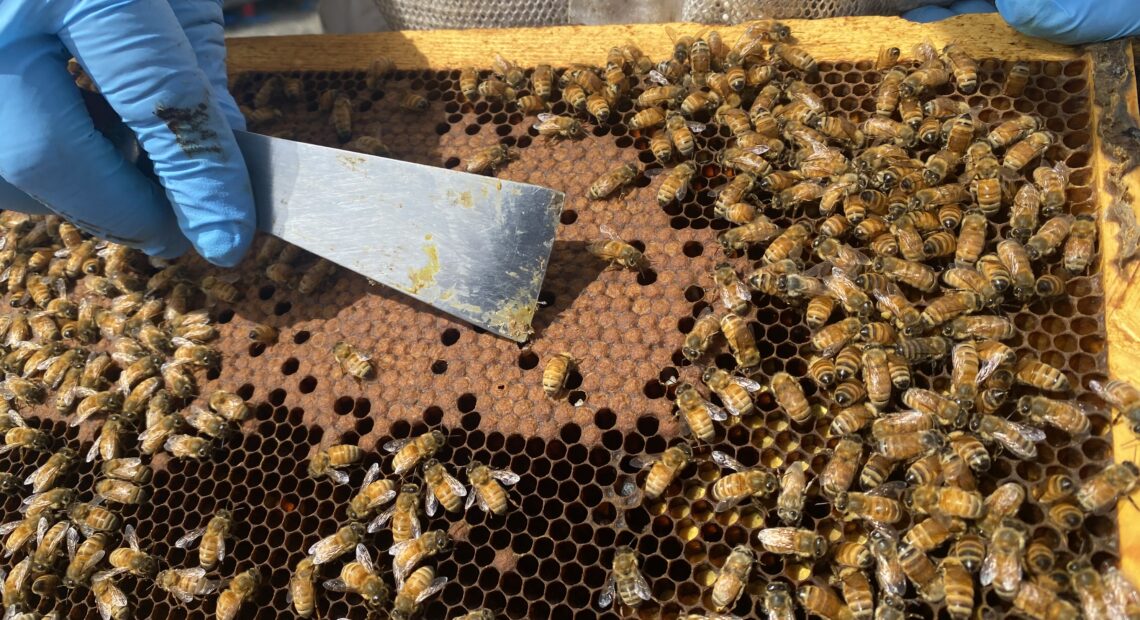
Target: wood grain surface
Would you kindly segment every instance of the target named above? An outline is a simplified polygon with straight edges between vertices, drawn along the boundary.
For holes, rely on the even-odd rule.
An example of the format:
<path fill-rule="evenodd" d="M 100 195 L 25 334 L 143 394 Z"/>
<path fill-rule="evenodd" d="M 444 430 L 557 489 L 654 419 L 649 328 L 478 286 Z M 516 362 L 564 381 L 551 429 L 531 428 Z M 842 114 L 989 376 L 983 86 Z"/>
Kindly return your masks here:
<path fill-rule="evenodd" d="M 232 74 L 252 71 L 329 70 L 363 69 L 377 56 L 391 57 L 401 69 L 448 69 L 466 66 L 488 67 L 495 51 L 525 67 L 545 62 L 558 67 L 576 63 L 600 64 L 608 47 L 633 41 L 650 57 L 661 58 L 671 54 L 670 33 L 696 33 L 704 28 L 695 24 L 587 26 L 503 30 L 431 31 L 377 33 L 373 34 L 239 38 L 229 40 L 229 69 Z M 995 14 L 962 16 L 933 24 L 916 24 L 896 18 L 870 17 L 786 21 L 802 45 L 819 60 L 873 60 L 884 40 L 901 48 L 907 57 L 915 46 L 927 40 L 939 47 L 949 41 L 956 41 L 974 55 L 1007 59 L 1056 60 L 1090 57 L 1085 51 L 1019 35 Z M 1111 167 L 1101 153 L 1101 140 L 1097 136 L 1094 155 L 1101 219 L 1102 284 L 1105 291 L 1109 370 L 1112 375 L 1140 385 L 1140 287 L 1133 276 L 1140 275 L 1140 259 L 1120 269 L 1116 265 L 1116 224 L 1106 223 L 1102 214 L 1118 198 L 1103 190 Z M 1140 582 L 1140 509 L 1123 500 L 1119 508 L 1120 540 L 1124 571 L 1136 582 Z M 1121 421 L 1114 430 L 1116 459 L 1140 459 L 1140 442 Z M 1134 127 L 1139 116 L 1134 78 L 1131 88 L 1120 93 L 1123 104 L 1110 111 L 1096 108 L 1092 116 L 1096 127 L 1105 113 L 1126 114 Z M 1129 192 L 1124 201 L 1140 195 L 1140 169 L 1124 174 L 1119 183 Z M 726 41 L 733 42 L 744 27 L 719 28 Z M 1133 73 L 1131 47 L 1126 71 Z"/>

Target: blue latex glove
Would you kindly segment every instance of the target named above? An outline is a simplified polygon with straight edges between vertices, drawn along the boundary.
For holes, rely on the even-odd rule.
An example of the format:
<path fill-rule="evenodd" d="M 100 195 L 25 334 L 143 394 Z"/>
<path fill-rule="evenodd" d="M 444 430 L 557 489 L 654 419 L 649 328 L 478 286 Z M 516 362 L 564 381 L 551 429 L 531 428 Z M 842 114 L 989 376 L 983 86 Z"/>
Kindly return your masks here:
<path fill-rule="evenodd" d="M 1047 39 L 1064 44 L 1073 45 L 1140 35 L 1140 0 L 996 0 L 996 5 L 986 0 L 960 0 L 946 6 L 926 6 L 906 12 L 902 16 L 907 19 L 919 22 L 932 22 L 962 14 L 998 11 L 1006 22 L 1023 34 Z"/>
<path fill-rule="evenodd" d="M 240 260 L 252 241 L 257 219 L 248 174 L 231 129 L 244 129 L 244 121 L 226 87 L 221 0 L 0 0 L 0 207 L 36 212 L 37 203 L 22 196 L 20 190 L 93 234 L 142 249 L 149 254 L 166 258 L 179 256 L 192 246 L 212 263 L 230 267 Z M 73 55 L 135 134 L 153 162 L 161 188 L 126 161 L 96 129 L 65 65 Z"/>

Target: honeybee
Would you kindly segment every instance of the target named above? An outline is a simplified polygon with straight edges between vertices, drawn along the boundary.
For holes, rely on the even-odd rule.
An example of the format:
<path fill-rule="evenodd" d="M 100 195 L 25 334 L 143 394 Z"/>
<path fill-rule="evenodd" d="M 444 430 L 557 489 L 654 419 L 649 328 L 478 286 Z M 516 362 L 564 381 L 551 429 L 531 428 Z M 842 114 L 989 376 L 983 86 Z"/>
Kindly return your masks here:
<path fill-rule="evenodd" d="M 436 577 L 435 571 L 432 567 L 426 566 L 415 570 L 400 586 L 393 602 L 391 617 L 397 620 L 407 620 L 416 614 L 421 603 L 428 598 L 441 590 L 447 583 L 447 577 Z M 488 617 L 493 619 L 493 613 Z M 483 617 L 481 613 L 478 617 Z"/>
<path fill-rule="evenodd" d="M 233 521 L 232 513 L 228 510 L 220 510 L 207 522 L 206 526 L 188 531 L 174 543 L 176 548 L 187 549 L 193 542 L 201 538 L 198 549 L 199 565 L 206 570 L 212 570 L 219 563 L 225 559 L 226 547 L 226 539 L 230 537 Z"/>
<path fill-rule="evenodd" d="M 22 549 L 36 537 L 37 531 L 46 531 L 48 527 L 47 517 L 41 516 L 37 517 L 31 516 L 23 519 L 0 525 L 0 535 L 5 535 L 4 548 L 4 558 L 10 557 Z"/>
<path fill-rule="evenodd" d="M 364 451 L 356 445 L 338 444 L 318 451 L 310 459 L 308 469 L 309 475 L 315 478 L 326 476 L 338 484 L 347 484 L 349 480 L 348 475 L 339 469 L 355 464 L 364 457 Z"/>
<path fill-rule="evenodd" d="M 674 154 L 672 141 L 667 133 L 663 131 L 656 131 L 650 135 L 650 149 L 659 163 L 665 164 L 672 160 Z M 665 205 L 674 198 L 677 194 L 665 194 L 667 197 Z M 686 182 L 683 189 L 677 187 L 678 191 L 687 192 L 688 187 Z M 663 191 L 659 190 L 658 199 L 660 204 L 662 199 Z"/>
<path fill-rule="evenodd" d="M 183 427 L 184 419 L 181 415 L 174 413 L 162 416 L 147 425 L 146 429 L 139 435 L 139 445 L 141 454 L 154 454 L 159 448 L 164 446 L 172 435 Z M 208 446 L 204 446 L 206 450 L 208 453 Z"/>
<path fill-rule="evenodd" d="M 121 571 L 116 568 L 109 571 L 101 571 L 91 575 L 90 586 L 96 602 L 96 606 L 102 618 L 109 620 L 122 620 L 129 617 L 128 597 L 115 584 L 113 580 Z"/>
<path fill-rule="evenodd" d="M 1077 216 L 1071 227 L 1069 235 L 1064 247 L 1062 262 L 1066 270 L 1072 275 L 1077 275 L 1084 272 L 1090 263 L 1094 254 L 1097 235 L 1096 221 L 1090 215 Z"/>
<path fill-rule="evenodd" d="M 370 378 L 375 372 L 375 367 L 370 356 L 361 352 L 352 345 L 343 341 L 338 341 L 333 348 L 333 355 L 345 373 L 359 381 Z"/>
<path fill-rule="evenodd" d="M 748 368 L 758 365 L 760 361 L 760 357 L 753 334 L 747 323 L 739 316 L 731 312 L 720 318 L 721 331 L 738 365 L 742 368 Z"/>
<path fill-rule="evenodd" d="M 403 542 L 420 536 L 421 530 L 419 519 L 418 499 L 421 488 L 415 484 L 405 484 L 401 488 L 394 504 L 379 515 L 369 523 L 367 530 L 371 534 L 380 530 L 382 526 L 390 520 L 392 521 L 391 529 L 394 542 Z"/>
<path fill-rule="evenodd" d="M 644 269 L 648 262 L 643 253 L 633 246 L 617 237 L 611 229 L 603 225 L 600 229 L 602 233 L 607 235 L 610 239 L 603 239 L 592 242 L 587 246 L 587 250 L 594 256 L 610 263 L 611 267 L 616 266 L 640 271 Z"/>
<path fill-rule="evenodd" d="M 847 491 L 854 480 L 857 464 L 861 461 L 863 452 L 863 443 L 856 437 L 845 437 L 840 439 L 832 451 L 832 454 L 819 476 L 820 486 L 825 496 L 834 498 Z"/>
<path fill-rule="evenodd" d="M 712 587 L 711 600 L 716 611 L 721 612 L 734 606 L 748 583 L 748 578 L 755 560 L 755 555 L 751 548 L 746 545 L 739 545 L 726 557 L 724 564 L 718 573 Z"/>
<path fill-rule="evenodd" d="M 944 357 L 950 352 L 951 344 L 950 340 L 941 336 L 906 338 L 899 340 L 895 347 L 895 352 L 909 362 L 918 362 L 938 360 Z"/>
<path fill-rule="evenodd" d="M 610 116 L 611 112 L 609 103 L 606 97 L 599 93 L 592 93 L 587 96 L 586 104 L 586 108 L 589 114 L 594 117 L 597 122 L 604 123 Z"/>
<path fill-rule="evenodd" d="M 993 584 L 994 591 L 1003 598 L 1012 599 L 1016 594 L 1022 580 L 1021 559 L 1026 543 L 1025 533 L 1008 522 L 1004 522 L 994 531 L 989 547 L 981 568 L 980 583 L 984 586 Z"/>
<path fill-rule="evenodd" d="M 899 547 L 899 563 L 904 573 L 915 585 L 919 595 L 925 602 L 936 603 L 945 599 L 946 594 L 944 584 L 936 567 L 923 550 L 908 544 L 904 544 Z"/>
<path fill-rule="evenodd" d="M 921 316 L 924 327 L 930 329 L 937 327 L 961 315 L 978 311 L 984 306 L 985 300 L 982 296 L 971 291 L 955 291 L 946 293 L 930 302 L 922 312 Z"/>
<path fill-rule="evenodd" d="M 412 540 L 396 543 L 389 549 L 389 553 L 393 558 L 393 570 L 397 583 L 402 583 L 410 570 L 429 557 L 448 550 L 451 545 L 451 540 L 446 531 L 438 530 L 431 530 Z"/>
<path fill-rule="evenodd" d="M 1077 482 L 1070 476 L 1066 474 L 1052 474 L 1039 482 L 1032 490 L 1033 496 L 1039 503 L 1046 504 L 1050 504 L 1069 497 L 1073 495 L 1077 488 Z"/>
<path fill-rule="evenodd" d="M 358 522 L 350 522 L 331 535 L 322 539 L 311 546 L 307 552 L 311 557 L 316 565 L 328 563 L 352 551 L 361 540 L 366 532 L 365 526 Z"/>
<path fill-rule="evenodd" d="M 829 428 L 829 435 L 834 436 L 839 436 L 855 434 L 870 424 L 875 418 L 877 411 L 876 406 L 863 403 L 859 403 L 837 411 Z"/>
<path fill-rule="evenodd" d="M 228 587 L 219 594 L 216 606 L 217 610 L 216 615 L 221 620 L 233 620 L 237 615 L 242 605 L 251 599 L 256 591 L 261 586 L 262 580 L 260 572 L 257 568 L 251 568 L 235 576 L 230 582 Z"/>
<path fill-rule="evenodd" d="M 1015 377 L 1017 382 L 1046 391 L 1069 391 L 1071 387 L 1070 381 L 1062 371 L 1041 361 L 1031 357 L 1021 358 L 1016 368 Z"/>
<path fill-rule="evenodd" d="M 761 390 L 761 384 L 749 379 L 732 375 L 714 366 L 706 368 L 702 375 L 702 381 L 721 399 L 727 412 L 737 417 L 750 414 L 754 409 L 751 393 Z"/>
<path fill-rule="evenodd" d="M 970 427 L 983 441 L 991 443 L 999 443 L 1002 447 L 1016 456 L 1023 459 L 1031 459 L 1036 457 L 1037 451 L 1035 443 L 1045 440 L 1045 433 L 1039 429 L 1014 422 L 992 415 L 983 415 L 975 418 L 970 422 Z"/>
<path fill-rule="evenodd" d="M 478 93 L 487 100 L 512 102 L 516 100 L 517 96 L 516 90 L 505 82 L 494 77 L 490 77 L 478 84 Z"/>
<path fill-rule="evenodd" d="M 345 145 L 346 149 L 369 155 L 381 157 L 388 157 L 392 150 L 378 137 L 365 135 L 356 137 Z M 280 284 L 288 284 L 293 275 L 293 267 L 286 263 L 274 263 L 265 269 L 268 279 Z"/>
<path fill-rule="evenodd" d="M 434 516 L 441 505 L 446 511 L 457 512 L 462 508 L 462 497 L 467 496 L 467 491 L 463 484 L 450 475 L 441 463 L 434 459 L 429 459 L 424 464 L 423 468 L 425 484 L 428 490 L 424 495 L 425 512 L 430 516 Z M 394 495 L 394 491 L 390 492 Z"/>
<path fill-rule="evenodd" d="M 554 71 L 550 64 L 540 64 L 535 66 L 531 76 L 532 92 L 545 101 L 550 99 L 553 91 L 553 87 Z"/>
<path fill-rule="evenodd" d="M 937 277 L 932 268 L 925 264 L 900 259 L 888 256 L 878 256 L 873 259 L 872 268 L 876 271 L 895 281 L 908 285 L 925 292 L 933 292 L 937 286 Z"/>
<path fill-rule="evenodd" d="M 495 169 L 513 159 L 517 159 L 519 154 L 517 150 L 505 145 L 495 145 L 483 149 L 479 151 L 470 158 L 466 166 L 468 172 L 476 173 L 493 172 Z"/>
<path fill-rule="evenodd" d="M 46 433 L 37 429 L 29 427 L 23 419 L 14 410 L 9 410 L 8 418 L 13 424 L 4 434 L 4 445 L 0 446 L 0 455 L 15 449 L 27 449 L 41 451 L 49 449 L 51 442 L 50 436 Z"/>
<path fill-rule="evenodd" d="M 793 422 L 800 424 L 805 423 L 811 419 L 811 412 L 810 405 L 799 381 L 788 373 L 781 371 L 772 376 L 771 383 L 771 391 L 779 406 L 784 409 Z M 725 400 L 726 406 L 729 401 Z"/>
<path fill-rule="evenodd" d="M 812 336 L 812 344 L 823 357 L 831 357 L 858 335 L 861 327 L 861 321 L 857 318 L 851 317 L 825 327 L 816 332 Z"/>
<path fill-rule="evenodd" d="M 696 171 L 695 166 L 688 162 L 682 162 L 665 175 L 657 195 L 658 204 L 665 206 L 675 201 L 683 201 L 688 192 L 689 184 Z"/>
<path fill-rule="evenodd" d="M 887 495 L 895 490 L 895 486 L 891 484 L 882 484 L 869 493 L 851 492 L 839 493 L 834 500 L 836 509 L 845 512 L 845 519 L 864 519 L 883 524 L 895 524 L 903 518 L 903 507 L 901 502 Z"/>
<path fill-rule="evenodd" d="M 777 490 L 777 478 L 770 472 L 762 468 L 747 468 L 730 456 L 720 451 L 712 451 L 712 459 L 717 465 L 734 470 L 734 473 L 723 476 L 716 480 L 711 489 L 712 498 L 716 501 L 713 509 L 717 512 L 723 512 L 732 508 L 748 497 L 759 497 L 769 495 Z"/>
<path fill-rule="evenodd" d="M 764 216 L 759 213 L 753 220 L 739 227 L 729 229 L 720 235 L 719 242 L 725 250 L 745 250 L 752 245 L 767 242 L 780 234 L 781 229 Z"/>
<path fill-rule="evenodd" d="M 508 470 L 493 470 L 474 460 L 468 467 L 467 472 L 469 481 L 472 485 L 472 492 L 468 497 L 466 504 L 467 509 L 476 504 L 485 512 L 501 515 L 506 511 L 508 504 L 507 492 L 501 485 L 512 485 L 520 481 L 520 476 Z"/>
<path fill-rule="evenodd" d="M 1075 494 L 1077 502 L 1086 512 L 1094 514 L 1102 514 L 1115 506 L 1119 498 L 1130 495 L 1140 482 L 1140 470 L 1130 461 L 1109 464 L 1088 480 L 1083 482 Z"/>
<path fill-rule="evenodd" d="M 167 569 L 160 572 L 155 579 L 155 585 L 173 595 L 184 603 L 190 603 L 196 598 L 204 597 L 213 594 L 218 588 L 220 584 L 215 580 L 205 578 L 205 569 L 197 567 L 182 569 Z"/>
<path fill-rule="evenodd" d="M 1120 415 L 1132 422 L 1134 429 L 1140 427 L 1140 391 L 1130 384 L 1122 380 L 1116 379 L 1105 382 L 1097 380 L 1090 381 L 1090 386 L 1093 391 L 1110 406 L 1116 408 Z"/>
<path fill-rule="evenodd" d="M 345 592 L 352 592 L 360 595 L 370 607 L 378 608 L 388 602 L 390 595 L 389 589 L 383 580 L 378 575 L 369 553 L 363 544 L 355 544 L 355 561 L 348 562 L 342 568 L 338 577 L 324 582 L 325 588 L 332 591 Z"/>
<path fill-rule="evenodd" d="M 316 594 L 314 586 L 316 567 L 311 557 L 305 557 L 297 563 L 290 578 L 287 599 L 292 605 L 297 615 L 303 618 L 311 617 L 316 607 Z"/>
<path fill-rule="evenodd" d="M 712 420 L 723 421 L 727 419 L 727 415 L 724 410 L 706 401 L 690 383 L 682 383 L 677 387 L 676 396 L 676 403 L 678 411 L 691 433 L 700 440 L 711 443 L 715 435 L 715 430 Z"/>
<path fill-rule="evenodd" d="M 1013 517 L 1024 501 L 1027 494 L 1024 486 L 1015 482 L 1008 482 L 997 487 L 984 501 L 984 516 L 976 525 L 978 532 L 985 536 L 991 535 L 1004 520 Z"/>
<path fill-rule="evenodd" d="M 395 454 L 392 462 L 394 473 L 400 474 L 413 468 L 422 460 L 430 457 L 446 443 L 446 435 L 438 430 L 434 430 L 429 433 L 425 433 L 415 437 L 399 440 L 388 441 L 384 446 L 385 451 Z"/>
<path fill-rule="evenodd" d="M 1015 62 L 1009 69 L 1003 87 L 1003 94 L 1006 96 L 1016 98 L 1021 96 L 1028 82 L 1030 74 L 1030 69 L 1028 63 L 1024 62 Z"/>
<path fill-rule="evenodd" d="M 117 514 L 101 506 L 90 503 L 77 502 L 68 507 L 68 516 L 78 529 L 88 536 L 98 532 L 110 532 L 119 529 L 121 519 Z"/>
<path fill-rule="evenodd" d="M 27 407 L 41 403 L 46 399 L 46 389 L 40 382 L 26 379 L 13 374 L 8 374 L 4 381 L 0 385 L 0 396 L 21 407 Z"/>
<path fill-rule="evenodd" d="M 1090 423 L 1087 412 L 1081 404 L 1050 399 L 1042 396 L 1033 396 L 1027 395 L 1019 399 L 1017 407 L 1020 413 L 1033 423 L 1039 425 L 1047 424 L 1067 433 L 1078 441 L 1088 436 L 1090 427 Z"/>
<path fill-rule="evenodd" d="M 26 485 L 30 485 L 33 493 L 41 493 L 55 486 L 56 482 L 73 466 L 78 454 L 72 449 L 66 446 L 54 452 L 45 463 L 36 469 L 22 482 Z"/>
<path fill-rule="evenodd" d="M 656 499 L 667 489 L 692 459 L 692 450 L 687 443 L 681 443 L 666 449 L 658 458 L 648 458 L 636 457 L 630 462 L 634 467 L 643 468 L 649 467 L 649 472 L 644 482 L 643 495 L 651 499 Z"/>
<path fill-rule="evenodd" d="M 587 195 L 591 200 L 598 200 L 606 197 L 633 182 L 639 174 L 638 168 L 631 164 L 624 164 L 604 174 L 592 183 L 588 190 Z"/>
<path fill-rule="evenodd" d="M 836 303 L 835 298 L 829 294 L 825 294 L 816 296 L 810 299 L 805 310 L 805 320 L 809 328 L 814 330 L 818 329 L 827 322 L 834 310 Z"/>
<path fill-rule="evenodd" d="M 986 138 L 987 143 L 995 149 L 1007 147 L 1021 140 L 1033 132 L 1039 130 L 1040 122 L 1036 117 L 1025 115 L 1020 115 L 1000 123 L 991 129 Z"/>
<path fill-rule="evenodd" d="M 977 265 L 977 269 L 985 278 L 991 282 L 995 290 L 1001 293 L 1008 289 L 1012 284 L 1012 278 L 1010 272 L 996 254 L 986 254 L 978 258 Z"/>
<path fill-rule="evenodd" d="M 841 303 L 845 310 L 850 314 L 854 314 L 865 317 L 870 315 L 874 307 L 869 296 L 860 289 L 842 270 L 837 268 L 832 270 L 831 274 L 824 281 L 825 286 Z M 862 329 L 859 333 L 862 337 Z"/>
<path fill-rule="evenodd" d="M 573 118 L 565 116 L 560 116 L 547 113 L 540 113 L 538 116 L 538 121 L 533 127 L 540 135 L 552 138 L 579 138 L 584 136 L 584 131 L 580 122 Z"/>
<path fill-rule="evenodd" d="M 479 83 L 478 71 L 473 67 L 464 67 L 461 71 L 459 79 L 459 83 L 460 89 L 466 99 L 470 101 L 476 99 L 479 93 L 478 87 Z"/>
<path fill-rule="evenodd" d="M 366 472 L 362 485 L 362 489 L 350 501 L 347 511 L 350 518 L 360 520 L 368 518 L 375 509 L 396 497 L 396 482 L 379 478 L 380 468 L 379 463 L 373 463 Z"/>
<path fill-rule="evenodd" d="M 872 405 L 879 407 L 885 406 L 889 402 L 892 390 L 892 385 L 886 351 L 878 345 L 865 347 L 862 356 L 863 380 L 868 397 Z"/>
<path fill-rule="evenodd" d="M 153 579 L 158 571 L 158 559 L 142 551 L 133 526 L 128 524 L 124 529 L 124 540 L 129 546 L 118 548 L 112 551 L 108 557 L 108 561 L 113 568 L 129 572 L 138 577 Z"/>
<path fill-rule="evenodd" d="M 905 296 L 894 282 L 888 280 L 885 287 L 876 287 L 871 289 L 871 294 L 876 298 L 877 306 L 885 317 L 893 317 L 894 321 L 903 327 L 904 333 L 910 334 L 917 333 L 921 326 L 921 313 Z M 861 278 L 865 281 L 875 274 L 864 274 Z M 857 278 L 857 283 L 861 280 Z"/>
<path fill-rule="evenodd" d="M 109 502 L 123 504 L 139 504 L 146 500 L 149 495 L 145 489 L 133 483 L 116 479 L 103 479 L 95 482 L 95 496 Z"/>
<path fill-rule="evenodd" d="M 1002 161 L 1002 166 L 1014 172 L 1020 171 L 1044 153 L 1046 149 L 1053 145 L 1055 141 L 1054 135 L 1046 131 L 1036 131 L 1008 148 Z"/>
<path fill-rule="evenodd" d="M 913 146 L 917 140 L 915 129 L 908 125 L 883 116 L 872 116 L 862 123 L 860 129 L 866 137 L 875 140 L 881 140 L 890 141 L 901 146 Z"/>

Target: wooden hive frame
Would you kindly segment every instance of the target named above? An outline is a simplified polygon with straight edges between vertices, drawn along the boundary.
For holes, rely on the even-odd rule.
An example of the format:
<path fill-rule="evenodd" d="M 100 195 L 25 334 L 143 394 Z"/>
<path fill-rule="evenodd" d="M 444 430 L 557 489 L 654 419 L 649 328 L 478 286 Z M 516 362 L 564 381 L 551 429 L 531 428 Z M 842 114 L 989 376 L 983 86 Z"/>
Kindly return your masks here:
<path fill-rule="evenodd" d="M 917 24 L 895 18 L 869 17 L 787 22 L 803 46 L 819 60 L 850 60 L 875 58 L 883 41 L 907 51 L 926 40 L 939 47 L 953 40 L 974 56 L 1019 60 L 1058 61 L 1084 59 L 1089 62 L 1093 96 L 1092 116 L 1093 164 L 1101 227 L 1102 284 L 1104 292 L 1109 374 L 1140 385 L 1140 310 L 1140 286 L 1130 286 L 1137 261 L 1117 267 L 1117 226 L 1104 218 L 1105 211 L 1118 200 L 1131 209 L 1130 201 L 1140 190 L 1140 173 L 1134 168 L 1140 161 L 1130 129 L 1137 127 L 1138 111 L 1132 47 L 1126 41 L 1077 49 L 1023 36 L 1006 25 L 996 14 L 963 16 L 931 24 Z M 495 30 L 394 32 L 363 35 L 333 35 L 230 39 L 229 44 L 229 70 L 233 74 L 255 71 L 362 70 L 377 55 L 392 58 L 401 69 L 452 69 L 466 66 L 489 67 L 494 49 L 524 67 L 546 62 L 558 67 L 576 63 L 598 64 L 607 48 L 632 41 L 654 59 L 671 54 L 669 30 L 690 35 L 704 28 L 693 23 Z M 1124 571 L 1136 582 L 1140 580 L 1140 509 L 1124 500 L 1119 506 L 1120 552 Z M 1128 429 L 1126 421 L 1119 421 L 1114 430 L 1114 454 L 1118 460 L 1138 458 L 1140 442 Z M 734 41 L 744 27 L 719 28 L 726 41 Z"/>

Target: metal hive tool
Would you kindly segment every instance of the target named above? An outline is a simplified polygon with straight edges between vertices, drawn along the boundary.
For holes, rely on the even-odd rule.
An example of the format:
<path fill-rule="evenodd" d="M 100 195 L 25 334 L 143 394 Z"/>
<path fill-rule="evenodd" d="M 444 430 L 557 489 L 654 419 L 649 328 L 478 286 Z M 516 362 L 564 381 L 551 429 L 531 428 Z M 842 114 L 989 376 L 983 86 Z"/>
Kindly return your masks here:
<path fill-rule="evenodd" d="M 705 608 L 711 579 L 731 549 L 776 517 L 752 506 L 715 514 L 705 489 L 718 474 L 711 463 L 691 464 L 661 499 L 624 511 L 621 500 L 640 478 L 631 457 L 662 452 L 680 433 L 671 405 L 677 380 L 697 381 L 699 373 L 679 352 L 680 342 L 700 310 L 716 301 L 709 273 L 723 258 L 714 236 L 728 224 L 712 217 L 713 191 L 727 181 L 714 157 L 730 134 L 712 125 L 698 137 L 699 180 L 683 204 L 658 207 L 655 183 L 644 176 L 621 198 L 589 203 L 584 191 L 595 178 L 621 161 L 656 167 L 645 138 L 627 130 L 628 103 L 615 123 L 596 127 L 581 141 L 547 142 L 530 129 L 532 118 L 485 101 L 466 102 L 458 90 L 458 71 L 397 72 L 373 92 L 362 73 L 294 73 L 306 85 L 303 102 L 282 105 L 284 117 L 255 129 L 327 145 L 339 144 L 316 98 L 333 87 L 353 96 L 357 131 L 380 135 L 398 158 L 455 169 L 481 147 L 497 143 L 517 146 L 522 156 L 498 173 L 504 178 L 550 186 L 568 194 L 531 343 L 524 347 L 456 323 L 344 272 L 316 295 L 304 296 L 268 281 L 251 258 L 239 270 L 246 285 L 244 301 L 214 306 L 211 313 L 221 325 L 224 371 L 199 377 L 201 394 L 229 388 L 255 406 L 255 417 L 225 445 L 225 456 L 201 462 L 155 457 L 151 502 L 120 511 L 150 550 L 170 566 L 192 566 L 195 558 L 172 544 L 186 530 L 201 526 L 221 507 L 239 511 L 232 551 L 216 572 L 225 578 L 256 564 L 268 583 L 244 612 L 258 618 L 291 617 L 285 589 L 291 569 L 309 546 L 346 522 L 345 505 L 362 481 L 363 467 L 352 471 L 348 487 L 307 477 L 307 457 L 321 445 L 358 442 L 377 463 L 384 442 L 444 427 L 449 441 L 438 457 L 458 470 L 474 459 L 521 474 L 511 511 L 503 518 L 477 512 L 427 519 L 424 529 L 448 528 L 457 541 L 452 552 L 436 559 L 437 573 L 450 579 L 441 593 L 424 604 L 424 618 L 449 618 L 482 605 L 512 618 L 618 618 L 595 607 L 616 546 L 635 545 L 655 600 L 637 610 L 638 617 L 668 617 Z M 990 58 L 981 64 L 978 93 L 965 98 L 986 123 L 1015 112 L 1035 113 L 1061 138 L 1046 155 L 1071 167 L 1071 213 L 1093 213 L 1087 65 L 1082 61 L 1031 63 L 1031 84 L 1017 100 L 999 94 L 1008 64 Z M 1018 333 L 1010 345 L 1070 372 L 1079 399 L 1090 401 L 1089 380 L 1105 378 L 1103 299 L 1094 273 L 1067 280 L 1068 297 L 1013 310 Z M 717 429 L 716 446 L 748 466 L 806 461 L 818 475 L 834 442 L 823 420 L 810 432 L 794 430 L 768 394 L 757 396 L 758 413 Z M 999 457 L 979 483 L 983 495 L 1009 480 L 1031 484 L 1059 471 L 1085 480 L 1112 458 L 1108 417 L 1096 415 L 1091 437 L 1074 445 L 1053 431 L 1033 462 Z M 757 293 L 749 323 L 761 349 L 763 377 L 782 370 L 804 378 L 810 345 L 802 310 Z M 868 115 L 879 74 L 862 62 L 820 63 L 820 74 L 807 80 L 832 110 Z M 1083 552 L 1099 562 L 1116 559 L 1114 515 L 1087 517 L 1084 534 L 1053 532 L 1038 505 L 1028 500 L 1017 514 L 1039 535 L 1055 536 L 1059 564 Z M 584 249 L 605 224 L 646 251 L 653 266 L 642 274 L 607 270 Z M 136 618 L 210 614 L 213 597 L 178 608 L 167 594 L 128 577 L 120 586 L 131 596 Z M 732 613 L 758 617 L 765 578 L 806 579 L 810 565 L 761 552 L 753 582 Z M 562 350 L 582 361 L 565 397 L 552 401 L 541 394 L 542 365 Z M 362 383 L 344 375 L 330 353 L 338 339 L 374 354 L 378 377 Z M 852 530 L 824 503 L 810 501 L 802 524 L 836 541 Z M 36 408 L 29 419 L 87 451 L 92 425 L 70 428 L 47 408 Z M 319 595 L 319 617 L 366 617 L 358 596 L 330 593 Z M 0 455 L 0 469 L 25 477 L 46 455 Z M 255 322 L 281 328 L 275 345 L 250 344 L 246 334 Z M 268 74 L 240 75 L 234 95 L 247 104 Z M 949 373 L 941 366 L 917 371 L 916 386 L 945 388 Z M 65 480 L 89 500 L 95 475 L 86 463 Z M 73 619 L 95 614 L 88 590 L 79 589 L 68 600 Z M 408 89 L 431 101 L 426 113 L 403 111 L 396 102 Z M 983 615 L 1005 615 L 1010 605 L 986 589 L 979 600 Z M 20 498 L 6 498 L 0 523 L 15 519 Z M 731 356 L 716 348 L 709 357 L 726 370 L 735 366 Z M 384 550 L 392 542 L 386 530 L 370 540 L 370 548 Z M 1006 221 L 991 221 L 990 246 L 1009 227 Z M 917 603 L 910 610 L 934 618 L 939 610 Z M 747 269 L 759 256 L 733 258 L 736 268 Z M 205 264 L 188 260 L 193 271 L 207 273 Z M 813 383 L 803 381 L 808 397 L 817 398 Z"/>

